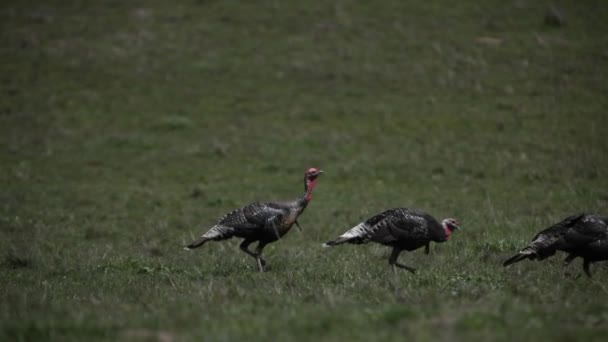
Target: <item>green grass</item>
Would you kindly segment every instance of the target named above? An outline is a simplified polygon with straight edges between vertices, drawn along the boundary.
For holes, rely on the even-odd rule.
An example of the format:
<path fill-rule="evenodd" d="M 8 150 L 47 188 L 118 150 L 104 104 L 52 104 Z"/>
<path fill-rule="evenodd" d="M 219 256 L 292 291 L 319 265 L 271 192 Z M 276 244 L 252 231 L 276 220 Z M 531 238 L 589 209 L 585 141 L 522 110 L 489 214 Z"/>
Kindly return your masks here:
<path fill-rule="evenodd" d="M 104 1 L 93 4 L 76 1 L 5 1 L 0 7 L 0 340 L 7 341 L 157 340 L 161 341 L 376 340 L 603 340 L 608 332 L 608 268 L 600 262 L 592 265 L 593 280 L 584 278 L 579 260 L 564 271 L 560 255 L 541 263 L 523 262 L 504 270 L 500 264 L 542 228 L 580 210 L 608 214 L 608 82 L 608 4 L 602 1 L 469 1 L 455 2 L 406 1 L 362 2 L 356 1 L 262 2 L 246 4 L 240 1 Z M 257 274 L 254 262 L 237 248 L 237 240 L 210 244 L 189 254 L 180 249 L 227 211 L 252 201 L 288 199 L 301 193 L 303 172 L 311 165 L 325 170 L 309 207 L 300 219 L 304 232 L 293 230 L 284 239 L 265 248 L 271 272 Z M 404 271 L 394 278 L 387 264 L 388 250 L 375 244 L 324 249 L 319 245 L 378 211 L 397 206 L 418 207 L 440 218 L 456 216 L 464 227 L 447 244 L 433 245 L 429 257 L 418 251 L 400 256 L 402 261 L 419 269 L 415 276 Z M 567 23 L 559 27 L 545 26 L 543 17 L 551 4 L 563 14 Z"/>

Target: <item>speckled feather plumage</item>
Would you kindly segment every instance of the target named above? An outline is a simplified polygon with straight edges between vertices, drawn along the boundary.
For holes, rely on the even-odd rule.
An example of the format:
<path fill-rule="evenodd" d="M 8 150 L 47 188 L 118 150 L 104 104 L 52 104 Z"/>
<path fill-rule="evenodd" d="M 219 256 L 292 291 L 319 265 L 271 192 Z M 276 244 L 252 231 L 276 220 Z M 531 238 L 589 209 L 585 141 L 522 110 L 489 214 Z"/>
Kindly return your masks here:
<path fill-rule="evenodd" d="M 216 224 L 206 233 L 202 236 L 215 240 L 221 240 L 230 238 L 234 236 L 246 238 L 258 235 L 278 235 L 277 238 L 281 237 L 290 229 L 293 222 L 285 222 L 284 218 L 295 215 L 296 219 L 303 211 L 306 206 L 306 202 L 298 200 L 291 202 L 283 202 L 273 203 L 271 202 L 253 203 L 241 208 L 236 209 L 228 213 L 219 219 Z"/>
<path fill-rule="evenodd" d="M 421 247 L 431 241 L 442 242 L 446 240 L 444 229 L 438 221 L 430 215 L 420 210 L 405 208 L 393 208 L 385 211 L 370 218 L 347 231 L 335 240 L 336 244 L 345 243 L 351 243 L 358 244 L 367 243 L 371 241 L 390 246 L 400 246 L 404 249 L 411 250 Z"/>

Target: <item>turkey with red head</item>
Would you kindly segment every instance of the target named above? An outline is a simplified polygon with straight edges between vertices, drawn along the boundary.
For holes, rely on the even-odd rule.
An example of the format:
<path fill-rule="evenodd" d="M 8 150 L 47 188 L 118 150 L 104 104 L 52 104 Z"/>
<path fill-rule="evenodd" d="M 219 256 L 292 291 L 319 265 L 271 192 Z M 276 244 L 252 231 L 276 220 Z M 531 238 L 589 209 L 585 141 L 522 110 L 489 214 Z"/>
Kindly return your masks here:
<path fill-rule="evenodd" d="M 214 226 L 199 238 L 183 249 L 188 250 L 197 248 L 209 241 L 216 241 L 229 239 L 233 237 L 244 238 L 239 246 L 241 250 L 256 259 L 260 273 L 266 270 L 266 262 L 262 255 L 263 248 L 269 243 L 276 241 L 288 233 L 294 223 L 300 230 L 301 228 L 297 220 L 312 199 L 312 192 L 319 176 L 323 171 L 315 168 L 311 168 L 305 172 L 304 183 L 304 194 L 294 200 L 285 202 L 256 202 L 234 210 L 221 217 Z M 254 252 L 248 248 L 253 242 L 259 242 Z"/>
<path fill-rule="evenodd" d="M 526 259 L 535 260 L 542 260 L 553 255 L 558 251 L 563 251 L 569 254 L 563 262 L 567 265 L 579 256 L 583 259 L 583 268 L 588 277 L 592 277 L 589 268 L 591 262 L 608 260 L 608 218 L 596 215 L 580 214 L 570 216 L 542 231 L 535 236 L 530 243 L 517 254 L 502 263 L 505 267 L 509 265 Z"/>
<path fill-rule="evenodd" d="M 397 259 L 402 251 L 412 251 L 424 246 L 426 255 L 430 251 L 429 246 L 430 242 L 446 242 L 454 230 L 460 229 L 458 221 L 452 218 L 443 219 L 441 225 L 436 219 L 426 212 L 417 209 L 401 208 L 393 208 L 380 213 L 357 225 L 335 239 L 324 244 L 324 248 L 346 243 L 355 244 L 363 244 L 373 242 L 392 247 L 392 251 L 388 261 L 394 271 L 398 267 L 414 273 L 415 268 L 399 263 Z"/>

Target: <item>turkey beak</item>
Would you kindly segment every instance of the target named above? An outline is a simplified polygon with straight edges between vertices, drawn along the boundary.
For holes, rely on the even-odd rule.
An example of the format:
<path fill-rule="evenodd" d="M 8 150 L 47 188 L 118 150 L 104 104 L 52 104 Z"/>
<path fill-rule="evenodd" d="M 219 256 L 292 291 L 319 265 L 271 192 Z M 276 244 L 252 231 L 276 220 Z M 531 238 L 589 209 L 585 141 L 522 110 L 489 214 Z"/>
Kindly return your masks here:
<path fill-rule="evenodd" d="M 325 172 L 322 170 L 318 170 L 317 176 L 323 173 Z"/>

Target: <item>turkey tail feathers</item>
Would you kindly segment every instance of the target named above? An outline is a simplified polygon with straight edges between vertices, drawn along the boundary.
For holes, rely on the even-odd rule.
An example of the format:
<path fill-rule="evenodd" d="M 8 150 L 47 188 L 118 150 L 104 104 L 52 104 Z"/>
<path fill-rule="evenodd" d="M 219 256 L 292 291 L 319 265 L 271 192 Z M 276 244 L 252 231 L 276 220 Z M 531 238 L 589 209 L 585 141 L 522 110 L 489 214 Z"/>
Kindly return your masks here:
<path fill-rule="evenodd" d="M 347 242 L 354 243 L 365 243 L 368 241 L 370 232 L 369 233 L 369 228 L 365 222 L 357 225 L 341 235 L 336 239 L 323 244 L 323 247 L 328 247 L 342 244 Z"/>
<path fill-rule="evenodd" d="M 190 250 L 201 246 L 205 243 L 211 239 L 208 238 L 203 236 L 188 245 L 189 246 L 184 247 L 184 250 Z"/>
<path fill-rule="evenodd" d="M 330 241 L 327 242 L 322 245 L 324 247 L 330 247 L 334 246 L 339 245 L 348 241 L 350 238 L 339 237 L 337 239 Z"/>
<path fill-rule="evenodd" d="M 530 257 L 531 255 L 532 254 L 522 253 L 521 252 L 503 262 L 503 266 L 505 267 L 512 264 L 526 259 Z"/>

